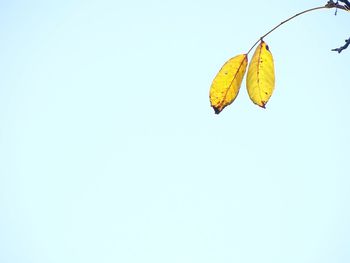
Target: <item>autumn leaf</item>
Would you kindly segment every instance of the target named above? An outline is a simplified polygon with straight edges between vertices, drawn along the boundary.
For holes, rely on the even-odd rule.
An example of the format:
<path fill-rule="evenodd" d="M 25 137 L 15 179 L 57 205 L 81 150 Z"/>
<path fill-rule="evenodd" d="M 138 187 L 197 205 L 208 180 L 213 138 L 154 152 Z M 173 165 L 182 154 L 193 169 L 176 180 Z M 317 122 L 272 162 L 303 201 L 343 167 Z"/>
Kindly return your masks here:
<path fill-rule="evenodd" d="M 223 109 L 234 101 L 238 94 L 242 81 L 244 75 L 247 67 L 248 60 L 246 54 L 241 54 L 232 58 L 225 63 L 216 76 L 213 81 L 210 90 L 210 101 L 213 108 L 216 114 L 219 114 Z"/>
<path fill-rule="evenodd" d="M 254 103 L 261 107 L 265 108 L 266 104 L 270 98 L 274 89 L 275 83 L 274 63 L 272 55 L 269 49 L 267 44 L 262 40 L 256 49 L 249 66 L 246 81 L 247 90 L 250 98 Z"/>

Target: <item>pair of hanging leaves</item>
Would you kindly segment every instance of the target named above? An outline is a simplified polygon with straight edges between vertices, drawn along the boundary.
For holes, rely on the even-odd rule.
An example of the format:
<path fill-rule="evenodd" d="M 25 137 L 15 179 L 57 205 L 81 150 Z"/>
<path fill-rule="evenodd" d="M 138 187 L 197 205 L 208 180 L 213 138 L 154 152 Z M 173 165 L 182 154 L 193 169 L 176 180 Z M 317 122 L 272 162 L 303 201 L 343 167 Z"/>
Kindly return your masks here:
<path fill-rule="evenodd" d="M 272 55 L 266 43 L 262 40 L 256 49 L 248 68 L 248 71 L 246 81 L 247 90 L 250 98 L 254 103 L 261 107 L 265 108 L 265 106 L 271 96 L 274 89 L 275 81 L 274 64 Z M 213 80 L 210 90 L 210 102 L 216 114 L 219 114 L 224 108 L 232 103 L 238 95 L 241 84 L 247 68 L 248 60 L 248 54 L 241 54 L 232 58 L 226 62 Z"/>

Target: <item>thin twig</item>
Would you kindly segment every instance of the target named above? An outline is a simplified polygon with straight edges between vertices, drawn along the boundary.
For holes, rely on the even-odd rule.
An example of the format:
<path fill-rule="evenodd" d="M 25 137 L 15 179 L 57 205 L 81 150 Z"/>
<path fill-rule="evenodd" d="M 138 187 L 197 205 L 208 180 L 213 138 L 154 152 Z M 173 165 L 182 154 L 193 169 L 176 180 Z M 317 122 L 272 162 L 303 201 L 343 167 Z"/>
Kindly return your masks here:
<path fill-rule="evenodd" d="M 335 2 L 332 0 L 330 0 L 330 2 L 329 0 L 325 6 L 328 8 L 336 8 L 341 9 L 347 11 L 349 11 L 350 5 L 348 3 L 350 2 L 346 0 L 339 0 L 336 2 Z M 346 4 L 344 6 L 340 4 L 338 4 L 338 2 L 342 2 Z"/>
<path fill-rule="evenodd" d="M 264 38 L 275 30 L 282 25 L 287 22 L 295 18 L 296 17 L 309 12 L 317 10 L 324 9 L 336 8 L 341 9 L 347 11 L 349 11 L 349 9 L 347 9 L 347 7 L 334 2 L 331 0 L 330 2 L 329 0 L 325 6 L 321 6 L 305 10 L 305 11 L 300 12 L 285 20 L 280 23 L 273 28 L 265 34 L 258 39 L 252 46 L 248 51 L 246 54 L 248 55 L 255 46 Z M 348 0 L 344 0 L 346 1 Z"/>
<path fill-rule="evenodd" d="M 344 3 L 345 5 L 348 9 L 349 11 L 350 7 L 350 1 L 346 0 L 337 0 L 340 2 Z"/>

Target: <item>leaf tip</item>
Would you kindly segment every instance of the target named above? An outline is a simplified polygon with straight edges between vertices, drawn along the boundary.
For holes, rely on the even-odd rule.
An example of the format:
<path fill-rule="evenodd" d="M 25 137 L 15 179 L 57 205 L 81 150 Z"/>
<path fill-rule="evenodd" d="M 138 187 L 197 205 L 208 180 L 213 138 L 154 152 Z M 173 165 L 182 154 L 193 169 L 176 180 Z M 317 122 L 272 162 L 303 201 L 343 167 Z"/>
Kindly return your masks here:
<path fill-rule="evenodd" d="M 259 105 L 261 108 L 266 109 L 266 102 L 265 101 L 261 101 L 261 106 L 259 103 Z"/>
<path fill-rule="evenodd" d="M 220 108 L 213 106 L 213 107 L 215 114 L 219 114 L 221 112 Z"/>

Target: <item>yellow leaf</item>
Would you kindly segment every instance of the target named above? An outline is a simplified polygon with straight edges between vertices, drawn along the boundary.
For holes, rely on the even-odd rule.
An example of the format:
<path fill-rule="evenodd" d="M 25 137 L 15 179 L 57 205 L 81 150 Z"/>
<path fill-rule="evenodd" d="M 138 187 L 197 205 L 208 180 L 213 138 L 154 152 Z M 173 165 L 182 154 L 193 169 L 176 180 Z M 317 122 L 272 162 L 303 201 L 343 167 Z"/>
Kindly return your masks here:
<path fill-rule="evenodd" d="M 256 49 L 249 66 L 246 81 L 247 90 L 251 100 L 256 104 L 264 108 L 266 104 L 271 96 L 274 89 L 275 84 L 275 80 L 274 65 L 272 54 L 269 50 L 268 46 L 263 40 Z"/>
<path fill-rule="evenodd" d="M 246 54 L 241 54 L 232 58 L 225 63 L 216 76 L 213 81 L 210 90 L 210 101 L 213 108 L 216 114 L 218 114 L 227 106 L 232 103 L 237 96 L 242 82 L 243 77 L 247 67 L 248 60 Z"/>

